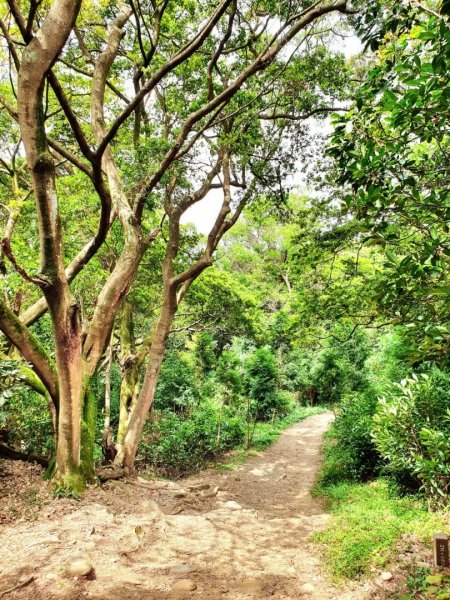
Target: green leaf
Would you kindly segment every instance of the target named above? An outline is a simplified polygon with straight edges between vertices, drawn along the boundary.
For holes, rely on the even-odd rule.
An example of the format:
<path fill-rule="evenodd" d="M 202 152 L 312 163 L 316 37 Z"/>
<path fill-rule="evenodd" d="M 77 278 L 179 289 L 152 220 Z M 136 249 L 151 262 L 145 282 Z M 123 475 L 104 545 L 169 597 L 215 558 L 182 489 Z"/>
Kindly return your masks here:
<path fill-rule="evenodd" d="M 450 286 L 442 286 L 444 287 L 437 288 L 431 291 L 430 294 L 433 295 L 446 296 L 450 296 Z"/>

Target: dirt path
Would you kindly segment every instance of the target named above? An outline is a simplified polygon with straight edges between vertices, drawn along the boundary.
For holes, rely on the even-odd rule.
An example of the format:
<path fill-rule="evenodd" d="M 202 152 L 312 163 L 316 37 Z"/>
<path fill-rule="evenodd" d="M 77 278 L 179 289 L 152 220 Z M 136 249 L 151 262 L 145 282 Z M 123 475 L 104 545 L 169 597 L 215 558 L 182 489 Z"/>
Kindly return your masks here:
<path fill-rule="evenodd" d="M 158 482 L 127 484 L 111 484 L 104 490 L 92 490 L 82 503 L 64 501 L 44 503 L 35 522 L 17 522 L 0 528 L 0 592 L 34 576 L 34 580 L 25 587 L 8 594 L 5 598 L 28 599 L 162 600 L 172 598 L 196 598 L 210 600 L 277 599 L 296 599 L 305 597 L 322 600 L 360 598 L 337 590 L 322 572 L 318 558 L 311 553 L 308 537 L 326 524 L 328 517 L 310 494 L 320 463 L 320 443 L 332 417 L 328 413 L 309 418 L 287 430 L 270 449 L 253 457 L 244 465 L 224 475 L 210 470 L 181 484 Z M 95 569 L 95 576 L 90 580 L 69 578 L 63 570 L 68 558 L 79 552 L 86 552 Z"/>

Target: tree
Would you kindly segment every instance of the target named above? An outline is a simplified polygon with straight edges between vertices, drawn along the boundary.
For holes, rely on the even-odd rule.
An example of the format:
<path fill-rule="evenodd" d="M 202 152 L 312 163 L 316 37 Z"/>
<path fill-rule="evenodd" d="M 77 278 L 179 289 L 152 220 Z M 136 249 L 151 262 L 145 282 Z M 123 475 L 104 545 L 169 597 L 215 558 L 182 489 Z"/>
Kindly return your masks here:
<path fill-rule="evenodd" d="M 275 358 L 271 353 L 269 349 L 264 347 L 256 350 L 248 359 L 246 369 L 245 389 L 249 400 L 249 421 L 254 420 L 266 420 L 270 418 L 272 411 L 278 409 L 277 397 L 279 373 L 278 372 Z"/>
<path fill-rule="evenodd" d="M 367 40 L 377 51 L 374 64 L 350 112 L 335 121 L 334 142 L 330 152 L 336 159 L 340 175 L 339 183 L 346 185 L 345 206 L 358 223 L 357 233 L 367 245 L 376 245 L 384 253 L 384 268 L 373 289 L 379 314 L 393 323 L 405 325 L 413 342 L 413 361 L 433 360 L 443 364 L 448 361 L 450 334 L 448 319 L 450 307 L 450 291 L 448 280 L 450 274 L 449 129 L 450 104 L 447 77 L 450 66 L 450 35 L 448 3 L 443 2 L 439 12 L 432 2 L 423 5 L 413 2 L 400 3 L 378 2 L 372 7 L 377 17 L 377 25 L 360 24 Z"/>
<path fill-rule="evenodd" d="M 236 223 L 245 205 L 264 190 L 273 198 L 282 193 L 284 173 L 290 166 L 301 123 L 316 109 L 324 113 L 323 96 L 312 93 L 302 103 L 303 75 L 296 67 L 295 50 L 311 38 L 316 21 L 329 14 L 349 12 L 346 0 L 295 2 L 277 9 L 269 2 L 242 3 L 235 0 L 216 2 L 132 2 L 118 8 L 117 3 L 56 0 L 47 5 L 32 1 L 8 0 L 0 25 L 4 42 L 2 63 L 10 66 L 10 86 L 2 83 L 0 101 L 10 119 L 13 145 L 23 144 L 27 165 L 17 170 L 18 152 L 3 164 L 3 174 L 15 181 L 15 199 L 20 204 L 28 193 L 34 196 L 39 228 L 39 266 L 37 275 L 30 275 L 13 252 L 12 226 L 7 229 L 2 251 L 22 278 L 43 295 L 18 315 L 6 302 L 0 302 L 0 328 L 42 381 L 52 400 L 57 432 L 55 482 L 63 488 L 78 491 L 93 474 L 94 423 L 96 402 L 91 383 L 110 341 L 114 323 L 136 277 L 139 266 L 162 231 L 166 241 L 161 269 L 160 312 L 145 343 L 145 376 L 136 399 L 126 416 L 126 431 L 115 462 L 132 472 L 140 435 L 153 399 L 168 336 L 178 307 L 192 283 L 210 264 L 221 238 Z M 89 218 L 98 222 L 92 238 L 82 232 L 76 255 L 67 255 L 67 225 L 64 218 L 65 176 L 75 169 L 98 203 Z M 181 217 L 188 208 L 205 197 L 212 188 L 223 189 L 223 204 L 204 246 L 191 261 L 180 262 Z M 75 293 L 74 278 L 100 255 L 107 237 L 116 235 L 121 248 L 90 308 L 82 315 L 82 293 Z M 39 341 L 31 327 L 48 309 L 54 343 L 49 353 Z M 9 218 L 16 222 L 17 204 L 11 207 Z M 275 112 L 282 103 L 284 114 Z"/>

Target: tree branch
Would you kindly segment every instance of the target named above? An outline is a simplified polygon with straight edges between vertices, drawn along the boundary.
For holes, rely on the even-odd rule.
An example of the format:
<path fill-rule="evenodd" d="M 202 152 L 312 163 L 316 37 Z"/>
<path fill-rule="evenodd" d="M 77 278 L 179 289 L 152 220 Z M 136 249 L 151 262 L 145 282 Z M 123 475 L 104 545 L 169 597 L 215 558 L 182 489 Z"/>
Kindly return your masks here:
<path fill-rule="evenodd" d="M 319 107 L 301 115 L 297 115 L 290 113 L 277 113 L 269 114 L 261 113 L 258 115 L 260 119 L 265 120 L 271 120 L 284 119 L 288 120 L 297 121 L 306 120 L 318 114 L 325 113 L 329 113 L 341 111 L 345 112 L 349 109 L 341 107 Z"/>
<path fill-rule="evenodd" d="M 220 5 L 199 33 L 160 68 L 151 79 L 144 84 L 138 93 L 130 103 L 116 119 L 113 123 L 98 147 L 96 153 L 97 157 L 101 157 L 108 145 L 115 136 L 118 130 L 121 126 L 140 104 L 148 93 L 149 94 L 162 79 L 188 58 L 200 47 L 211 32 L 232 1 L 233 0 L 222 0 Z"/>
<path fill-rule="evenodd" d="M 42 346 L 29 330 L 15 314 L 7 307 L 6 303 L 0 300 L 0 328 L 8 339 L 19 351 L 25 360 L 27 360 L 32 366 L 33 371 L 37 374 L 45 386 L 54 402 L 57 402 L 57 379 L 54 366 L 52 361 Z"/>
<path fill-rule="evenodd" d="M 9 239 L 6 237 L 0 241 L 0 245 L 4 255 L 8 258 L 14 268 L 20 275 L 25 281 L 32 283 L 43 289 L 49 288 L 49 282 L 44 279 L 36 278 L 29 275 L 25 269 L 18 264 L 12 252 Z"/>
<path fill-rule="evenodd" d="M 229 100 L 244 84 L 248 79 L 271 64 L 277 55 L 299 32 L 320 17 L 335 11 L 340 11 L 347 6 L 347 0 L 339 0 L 334 4 L 328 4 L 324 6 L 317 6 L 313 9 L 307 9 L 302 17 L 271 47 L 273 40 L 265 47 L 251 64 L 247 66 L 233 82 L 219 94 L 189 116 L 180 128 L 180 132 L 158 167 L 140 191 L 139 196 L 146 197 L 155 187 L 159 182 L 168 168 L 176 158 L 185 140 L 195 124 Z M 114 129 L 114 124 L 109 131 Z"/>

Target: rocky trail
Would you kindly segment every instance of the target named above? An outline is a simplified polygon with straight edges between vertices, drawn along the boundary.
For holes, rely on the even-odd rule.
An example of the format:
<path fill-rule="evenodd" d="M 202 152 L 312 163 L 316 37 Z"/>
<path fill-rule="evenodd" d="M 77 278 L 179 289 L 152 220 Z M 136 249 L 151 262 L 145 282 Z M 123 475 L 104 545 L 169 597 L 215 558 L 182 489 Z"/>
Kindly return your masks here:
<path fill-rule="evenodd" d="M 243 465 L 225 474 L 210 470 L 182 482 L 145 481 L 140 479 L 132 483 L 112 482 L 102 488 L 89 490 L 83 501 L 56 500 L 43 496 L 45 487 L 38 487 L 34 493 L 35 510 L 18 519 L 8 520 L 6 513 L 0 523 L 0 598 L 44 600 L 91 598 L 97 600 L 160 600 L 176 598 L 239 600 L 248 598 L 281 600 L 305 598 L 325 600 L 363 598 L 360 592 L 345 592 L 335 587 L 323 571 L 318 556 L 313 554 L 309 541 L 311 534 L 325 526 L 328 518 L 320 503 L 309 495 L 320 465 L 320 447 L 323 435 L 333 416 L 327 413 L 309 418 L 287 430 L 271 448 L 251 458 Z M 34 472 L 29 476 L 36 486 L 42 486 Z M 0 497 L 0 504 L 9 501 Z"/>

